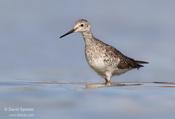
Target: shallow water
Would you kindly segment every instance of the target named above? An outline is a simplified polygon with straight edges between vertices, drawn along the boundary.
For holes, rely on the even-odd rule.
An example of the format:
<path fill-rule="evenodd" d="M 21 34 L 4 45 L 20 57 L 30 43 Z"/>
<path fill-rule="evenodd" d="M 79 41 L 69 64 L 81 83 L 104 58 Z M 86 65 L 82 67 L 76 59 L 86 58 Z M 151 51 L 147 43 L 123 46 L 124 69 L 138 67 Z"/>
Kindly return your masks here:
<path fill-rule="evenodd" d="M 72 83 L 64 82 L 0 82 L 0 95 L 1 99 L 0 106 L 1 109 L 0 114 L 2 119 L 14 118 L 18 119 L 21 118 L 44 119 L 52 118 L 53 119 L 70 119 L 74 118 L 79 119 L 85 118 L 100 119 L 104 119 L 109 118 L 113 119 L 117 118 L 130 119 L 140 118 L 145 119 L 156 119 L 154 118 L 163 119 L 167 118 L 170 119 L 174 119 L 175 113 L 175 102 L 174 104 L 175 96 L 175 84 L 170 82 L 140 82 L 141 85 L 132 85 L 139 83 L 119 82 L 126 85 L 115 86 L 117 85 L 104 87 L 92 88 L 86 88 L 87 83 L 79 82 Z M 92 83 L 98 85 L 98 83 Z"/>

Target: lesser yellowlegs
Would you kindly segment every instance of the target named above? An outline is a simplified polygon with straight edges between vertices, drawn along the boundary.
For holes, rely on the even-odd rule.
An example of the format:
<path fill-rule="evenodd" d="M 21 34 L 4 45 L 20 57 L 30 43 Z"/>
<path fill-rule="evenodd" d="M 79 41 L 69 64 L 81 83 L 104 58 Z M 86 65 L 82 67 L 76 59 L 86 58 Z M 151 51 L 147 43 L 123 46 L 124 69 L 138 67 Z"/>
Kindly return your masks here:
<path fill-rule="evenodd" d="M 85 53 L 86 59 L 91 68 L 95 70 L 98 74 L 104 78 L 106 84 L 110 84 L 111 82 L 111 77 L 114 75 L 119 75 L 124 73 L 132 69 L 138 69 L 144 66 L 141 64 L 147 64 L 148 62 L 136 60 L 132 58 L 126 56 L 120 52 L 120 51 L 113 47 L 109 45 L 94 37 L 91 31 L 91 27 L 90 23 L 86 20 L 85 19 L 81 19 L 77 21 L 74 26 L 73 29 L 61 36 L 59 37 L 61 38 L 74 32 L 80 32 L 83 36 L 85 43 Z"/>

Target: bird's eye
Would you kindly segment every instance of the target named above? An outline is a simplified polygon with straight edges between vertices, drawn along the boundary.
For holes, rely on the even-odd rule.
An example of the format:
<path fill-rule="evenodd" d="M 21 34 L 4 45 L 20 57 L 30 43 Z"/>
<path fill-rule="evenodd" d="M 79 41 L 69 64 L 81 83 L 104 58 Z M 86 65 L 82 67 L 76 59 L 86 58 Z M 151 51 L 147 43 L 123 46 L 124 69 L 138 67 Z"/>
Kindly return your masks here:
<path fill-rule="evenodd" d="M 82 27 L 85 25 L 83 24 L 79 25 Z"/>

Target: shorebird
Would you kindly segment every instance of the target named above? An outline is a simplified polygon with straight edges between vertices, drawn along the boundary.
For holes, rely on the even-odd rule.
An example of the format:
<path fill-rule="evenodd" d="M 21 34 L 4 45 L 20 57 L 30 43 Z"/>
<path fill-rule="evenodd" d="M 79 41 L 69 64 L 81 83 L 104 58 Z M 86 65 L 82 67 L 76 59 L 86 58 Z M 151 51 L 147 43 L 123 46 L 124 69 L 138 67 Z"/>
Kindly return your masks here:
<path fill-rule="evenodd" d="M 127 56 L 123 54 L 118 50 L 112 46 L 107 44 L 100 40 L 94 37 L 91 31 L 91 26 L 89 22 L 85 19 L 81 19 L 77 21 L 74 26 L 70 31 L 59 37 L 61 38 L 75 32 L 79 32 L 82 34 L 85 44 L 85 56 L 88 63 L 91 68 L 93 69 L 101 76 L 105 79 L 105 84 L 111 84 L 111 77 L 115 75 L 119 75 L 124 73 L 130 70 L 134 69 L 138 69 L 144 66 L 141 64 L 145 64 L 149 63 L 145 61 L 136 60 Z"/>

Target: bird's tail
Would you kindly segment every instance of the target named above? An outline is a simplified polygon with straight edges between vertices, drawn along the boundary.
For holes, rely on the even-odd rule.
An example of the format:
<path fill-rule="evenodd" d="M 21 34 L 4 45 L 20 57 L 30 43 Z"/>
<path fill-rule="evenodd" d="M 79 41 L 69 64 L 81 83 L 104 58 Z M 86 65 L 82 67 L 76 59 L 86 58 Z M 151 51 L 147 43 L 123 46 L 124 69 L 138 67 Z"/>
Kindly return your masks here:
<path fill-rule="evenodd" d="M 150 62 L 143 61 L 135 60 L 136 64 L 136 68 L 138 69 L 142 67 L 143 67 L 145 66 L 141 64 L 148 64 Z"/>
<path fill-rule="evenodd" d="M 148 64 L 149 62 L 144 61 L 134 60 L 139 64 Z"/>

